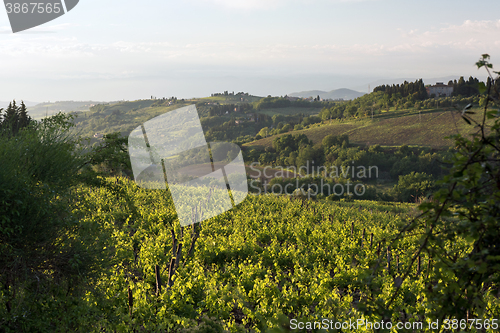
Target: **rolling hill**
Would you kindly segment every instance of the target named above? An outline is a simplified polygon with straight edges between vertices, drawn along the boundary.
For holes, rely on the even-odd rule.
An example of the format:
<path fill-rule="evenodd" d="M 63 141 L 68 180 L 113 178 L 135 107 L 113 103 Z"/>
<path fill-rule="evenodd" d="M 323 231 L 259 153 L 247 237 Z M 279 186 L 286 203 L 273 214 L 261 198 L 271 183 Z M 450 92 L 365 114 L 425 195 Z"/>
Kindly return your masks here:
<path fill-rule="evenodd" d="M 331 99 L 336 100 L 338 99 L 349 100 L 357 98 L 362 96 L 366 93 L 344 88 L 333 90 L 328 92 L 324 91 L 316 90 L 305 91 L 288 94 L 288 96 L 293 97 L 300 97 L 302 98 L 315 97 L 319 95 L 322 99 Z"/>
<path fill-rule="evenodd" d="M 25 104 L 28 108 L 36 105 L 40 103 L 38 102 L 24 101 Z M 0 101 L 0 108 L 6 108 L 9 104 L 12 101 Z M 19 104 L 20 104 L 22 100 L 16 100 L 16 103 Z"/>
<path fill-rule="evenodd" d="M 312 140 L 315 145 L 320 145 L 324 137 L 330 134 L 338 135 L 347 134 L 352 144 L 367 145 L 379 144 L 384 146 L 417 145 L 438 148 L 445 148 L 451 146 L 452 141 L 443 137 L 457 133 L 468 134 L 472 132 L 473 128 L 460 119 L 460 115 L 454 115 L 447 109 L 438 109 L 422 110 L 420 117 L 418 111 L 412 110 L 391 111 L 376 115 L 373 119 L 367 118 L 332 120 L 327 123 L 315 124 L 302 130 L 286 132 L 290 134 L 305 134 Z M 162 105 L 156 106 L 154 100 L 125 101 L 99 105 L 84 113 L 88 106 L 79 104 L 84 102 L 72 102 L 66 106 L 73 109 L 80 108 L 76 113 L 77 117 L 74 121 L 78 133 L 91 138 L 96 133 L 104 134 L 114 132 L 120 132 L 125 136 L 129 134 L 132 129 L 152 118 L 185 105 L 206 102 L 206 98 L 181 101 L 172 106 Z M 308 115 L 316 114 L 321 110 L 313 108 L 290 108 L 267 109 L 256 112 L 272 117 L 274 114 L 289 115 L 299 114 Z M 271 146 L 274 138 L 283 134 L 277 135 L 246 143 L 242 146 L 249 148 L 264 149 Z M 221 123 L 229 121 L 234 117 L 246 116 L 244 113 L 237 114 L 221 115 Z M 43 104 L 39 104 L 39 112 L 33 116 L 44 116 Z M 31 116 L 34 115 L 32 109 L 28 109 Z M 64 105 L 54 103 L 54 107 Z M 247 127 L 254 124 L 248 122 Z M 241 131 L 246 133 L 242 127 Z"/>
<path fill-rule="evenodd" d="M 29 114 L 32 118 L 36 119 L 40 119 L 46 116 L 46 115 L 50 116 L 56 114 L 60 112 L 66 113 L 70 112 L 87 111 L 93 106 L 103 102 L 89 101 L 59 101 L 57 102 L 45 102 L 30 106 L 27 104 Z"/>
<path fill-rule="evenodd" d="M 457 115 L 447 110 L 437 109 L 433 110 L 422 110 L 420 120 L 418 111 L 395 111 L 375 116 L 373 120 L 369 119 L 335 120 L 325 124 L 318 124 L 306 129 L 285 133 L 289 134 L 305 134 L 316 146 L 320 145 L 324 137 L 331 134 L 336 135 L 348 134 L 350 143 L 362 145 L 372 145 L 377 144 L 385 146 L 416 145 L 438 148 L 450 147 L 454 141 L 443 138 L 458 132 L 462 134 L 470 134 L 474 132 L 474 128 L 466 123 Z M 272 146 L 272 141 L 283 133 L 244 144 L 246 148 L 264 149 Z M 480 117 L 480 112 L 477 113 L 476 117 Z"/>

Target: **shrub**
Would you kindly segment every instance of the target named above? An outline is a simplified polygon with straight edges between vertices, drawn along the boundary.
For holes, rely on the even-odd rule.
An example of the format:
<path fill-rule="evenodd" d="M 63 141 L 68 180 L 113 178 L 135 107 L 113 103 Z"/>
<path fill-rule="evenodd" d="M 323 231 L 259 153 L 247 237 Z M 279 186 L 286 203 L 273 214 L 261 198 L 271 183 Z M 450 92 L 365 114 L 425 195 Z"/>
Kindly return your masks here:
<path fill-rule="evenodd" d="M 415 202 L 417 198 L 430 194 L 435 187 L 434 182 L 431 176 L 425 173 L 411 172 L 412 173 L 403 176 L 399 176 L 399 182 L 394 186 L 393 190 L 396 200 L 404 202 Z"/>

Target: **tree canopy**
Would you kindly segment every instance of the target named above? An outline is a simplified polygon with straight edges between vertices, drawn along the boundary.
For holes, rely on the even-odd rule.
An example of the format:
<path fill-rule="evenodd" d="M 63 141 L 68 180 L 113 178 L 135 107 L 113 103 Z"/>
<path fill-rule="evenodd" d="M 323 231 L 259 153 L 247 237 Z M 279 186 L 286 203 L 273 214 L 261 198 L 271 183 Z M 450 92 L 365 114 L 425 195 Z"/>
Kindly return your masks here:
<path fill-rule="evenodd" d="M 31 123 L 32 119 L 28 114 L 26 106 L 22 100 L 21 105 L 17 105 L 15 100 L 8 104 L 10 105 L 5 110 L 0 108 L 0 133 L 12 136 L 17 134 L 23 128 L 27 127 Z"/>

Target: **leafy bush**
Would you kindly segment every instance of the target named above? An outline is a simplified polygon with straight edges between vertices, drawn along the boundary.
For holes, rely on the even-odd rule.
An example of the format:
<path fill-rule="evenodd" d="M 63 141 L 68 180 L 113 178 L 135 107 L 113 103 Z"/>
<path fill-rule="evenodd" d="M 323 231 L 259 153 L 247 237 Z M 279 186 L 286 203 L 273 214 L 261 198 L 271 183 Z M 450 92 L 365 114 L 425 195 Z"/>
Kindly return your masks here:
<path fill-rule="evenodd" d="M 333 146 L 341 146 L 345 140 L 348 146 L 349 142 L 349 138 L 347 134 L 341 135 L 334 135 L 330 134 L 330 135 L 325 136 L 322 141 L 322 145 L 324 149 L 327 149 Z"/>
<path fill-rule="evenodd" d="M 426 174 L 426 173 L 411 172 L 411 173 L 403 176 L 399 176 L 399 182 L 394 186 L 393 190 L 396 200 L 404 202 L 416 202 L 418 198 L 427 196 L 427 195 L 431 194 L 435 187 L 435 185 L 432 176 Z"/>
<path fill-rule="evenodd" d="M 91 310 L 84 301 L 87 283 L 99 272 L 98 262 L 103 260 L 99 242 L 90 230 L 95 230 L 95 226 L 81 224 L 71 209 L 74 204 L 71 188 L 81 180 L 78 170 L 84 163 L 84 157 L 78 152 L 78 141 L 70 138 L 67 131 L 71 125 L 69 116 L 60 114 L 23 128 L 14 136 L 0 135 L 0 241 L 0 327 L 7 332 L 47 332 L 76 330 L 82 323 L 79 319 Z"/>

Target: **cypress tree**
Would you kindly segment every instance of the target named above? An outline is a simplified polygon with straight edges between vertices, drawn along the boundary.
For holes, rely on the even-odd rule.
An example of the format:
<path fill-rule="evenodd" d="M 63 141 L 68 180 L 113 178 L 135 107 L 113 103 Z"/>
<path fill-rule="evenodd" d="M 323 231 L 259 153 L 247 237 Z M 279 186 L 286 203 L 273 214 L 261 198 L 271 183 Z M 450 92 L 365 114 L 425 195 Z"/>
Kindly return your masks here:
<path fill-rule="evenodd" d="M 15 127 L 17 122 L 17 106 L 15 100 L 13 102 L 9 103 L 9 105 L 5 111 L 5 115 L 3 117 L 2 125 L 2 129 L 12 135 L 15 131 Z"/>
<path fill-rule="evenodd" d="M 30 123 L 32 119 L 31 118 L 27 113 L 27 109 L 25 104 L 22 100 L 19 110 L 18 114 L 19 118 L 18 128 L 20 129 L 28 126 Z"/>
<path fill-rule="evenodd" d="M 9 136 L 13 136 L 17 134 L 20 129 L 28 126 L 33 119 L 28 115 L 26 106 L 23 101 L 19 107 L 14 100 L 13 102 L 9 103 L 9 105 L 5 111 L 3 117 L 1 114 L 2 109 L 0 109 L 0 128 L 4 134 L 6 134 Z"/>

